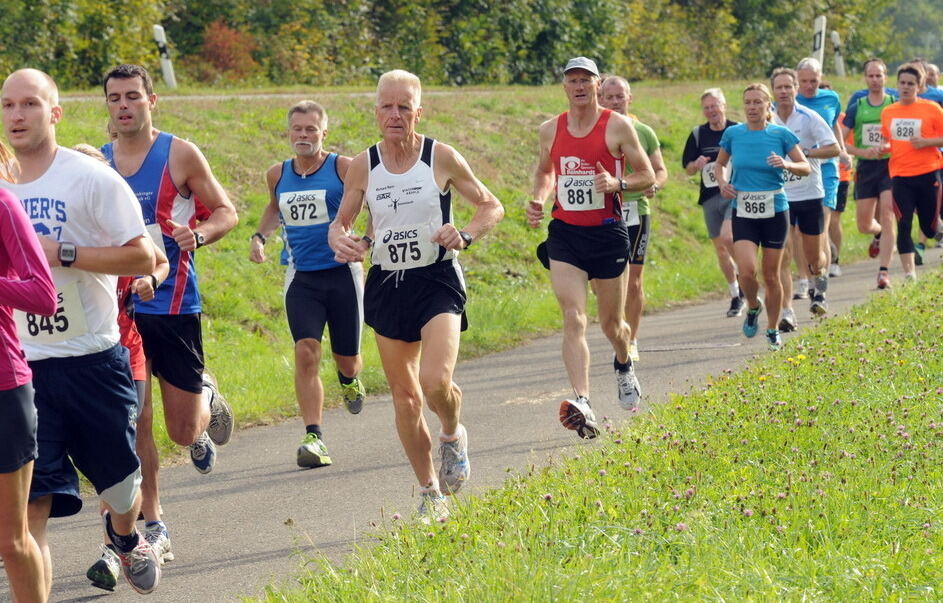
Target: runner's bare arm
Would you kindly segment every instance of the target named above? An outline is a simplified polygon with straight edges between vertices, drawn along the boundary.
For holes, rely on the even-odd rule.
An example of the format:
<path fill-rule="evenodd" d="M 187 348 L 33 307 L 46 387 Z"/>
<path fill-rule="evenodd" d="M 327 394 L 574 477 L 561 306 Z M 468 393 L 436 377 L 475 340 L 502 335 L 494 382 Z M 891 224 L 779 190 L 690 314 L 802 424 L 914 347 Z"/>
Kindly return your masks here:
<path fill-rule="evenodd" d="M 530 226 L 535 227 L 539 225 L 543 218 L 543 207 L 548 195 L 552 192 L 554 184 L 554 172 L 550 154 L 550 150 L 553 140 L 556 122 L 552 118 L 541 125 L 539 131 L 539 155 L 534 175 L 534 183 L 532 191 L 532 197 L 525 209 L 526 217 Z"/>
<path fill-rule="evenodd" d="M 811 166 L 805 156 L 798 144 L 789 151 L 788 156 L 791 161 L 787 161 L 783 160 L 782 167 L 795 175 L 804 176 L 811 174 Z"/>
<path fill-rule="evenodd" d="M 151 273 L 155 267 L 155 259 L 154 246 L 146 235 L 141 235 L 130 240 L 121 246 L 109 247 L 98 247 L 76 246 L 76 257 L 71 267 L 92 272 L 116 275 L 138 275 Z M 41 236 L 40 241 L 50 267 L 62 266 L 59 257 L 60 242 Z"/>
<path fill-rule="evenodd" d="M 836 157 L 840 154 L 840 148 L 838 142 L 807 150 L 806 157 L 820 159 L 824 159 Z"/>
<path fill-rule="evenodd" d="M 266 173 L 266 181 L 269 194 L 269 201 L 266 205 L 261 215 L 257 232 L 267 239 L 274 233 L 279 224 L 279 210 L 278 201 L 275 195 L 275 188 L 281 173 L 282 163 L 271 166 Z M 249 259 L 256 263 L 262 263 L 266 260 L 263 243 L 258 237 L 253 235 L 250 239 Z"/>
<path fill-rule="evenodd" d="M 155 281 L 158 287 L 167 277 L 169 273 L 169 262 L 167 257 L 164 252 L 153 243 L 148 237 L 155 252 L 155 268 L 149 275 L 135 279 L 132 283 L 131 288 L 132 292 L 138 295 L 142 301 L 148 301 L 154 298 L 155 290 L 154 286 Z"/>
<path fill-rule="evenodd" d="M 177 225 L 174 229 L 173 236 L 182 250 L 189 251 L 196 248 L 196 241 L 192 231 L 199 231 L 205 238 L 205 244 L 210 244 L 220 239 L 238 224 L 238 217 L 234 206 L 223 188 L 214 176 L 210 167 L 202 153 L 193 143 L 175 137 L 171 147 L 170 160 L 171 174 L 182 194 L 195 195 L 211 212 L 210 217 L 193 230 L 187 225 Z"/>
<path fill-rule="evenodd" d="M 453 148 L 444 144 L 439 144 L 436 150 L 435 180 L 441 190 L 452 185 L 462 197 L 475 206 L 475 212 L 470 222 L 463 228 L 459 229 L 452 224 L 445 224 L 435 232 L 431 240 L 448 249 L 463 249 L 466 245 L 459 233 L 461 229 L 470 234 L 473 241 L 477 241 L 494 228 L 504 215 L 504 209 L 500 202 L 474 174 L 464 157 Z"/>
<path fill-rule="evenodd" d="M 730 156 L 726 150 L 720 149 L 715 163 L 714 172 L 718 185 L 720 191 L 724 198 L 730 199 L 736 197 L 737 191 L 727 180 L 725 174 L 725 169 L 729 162 Z"/>
<path fill-rule="evenodd" d="M 354 157 L 346 174 L 346 178 L 344 182 L 344 193 L 335 218 L 329 227 L 328 238 L 329 245 L 335 253 L 335 258 L 341 262 L 362 261 L 370 245 L 359 236 L 351 234 L 353 226 L 363 207 L 369 171 L 369 160 L 367 150 Z"/>
<path fill-rule="evenodd" d="M 649 155 L 650 162 L 654 171 L 655 177 L 655 182 L 653 186 L 645 190 L 645 195 L 650 198 L 654 196 L 657 192 L 663 188 L 668 178 L 668 171 L 660 148 L 659 148 Z"/>
<path fill-rule="evenodd" d="M 611 131 L 621 154 L 625 157 L 627 165 L 632 168 L 632 173 L 625 176 L 624 180 L 629 191 L 637 192 L 644 191 L 655 184 L 655 175 L 648 156 L 642 147 L 634 127 L 630 119 L 621 115 L 613 114 L 608 125 L 606 135 L 608 143 Z M 614 188 L 610 187 L 607 192 L 617 192 L 620 185 L 617 181 Z"/>

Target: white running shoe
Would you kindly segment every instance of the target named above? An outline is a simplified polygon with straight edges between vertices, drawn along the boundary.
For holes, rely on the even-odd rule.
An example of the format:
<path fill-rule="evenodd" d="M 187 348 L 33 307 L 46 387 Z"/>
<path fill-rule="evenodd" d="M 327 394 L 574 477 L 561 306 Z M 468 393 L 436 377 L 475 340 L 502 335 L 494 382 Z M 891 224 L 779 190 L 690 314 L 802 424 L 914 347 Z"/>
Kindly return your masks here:
<path fill-rule="evenodd" d="M 831 263 L 829 270 L 829 277 L 840 277 L 842 274 L 842 272 L 839 264 L 835 263 Z"/>
<path fill-rule="evenodd" d="M 615 371 L 617 387 L 617 393 L 620 405 L 624 410 L 634 410 L 638 408 L 641 397 L 641 392 L 640 385 L 634 370 L 634 365 L 630 364 L 627 371 Z"/>
<path fill-rule="evenodd" d="M 797 317 L 792 307 L 782 308 L 780 319 L 778 326 L 780 331 L 786 333 L 795 331 L 797 327 Z"/>
<path fill-rule="evenodd" d="M 466 427 L 460 424 L 457 431 L 458 439 L 454 441 L 440 442 L 440 460 L 439 479 L 440 487 L 443 493 L 448 495 L 457 493 L 470 476 L 470 463 L 468 457 L 468 439 Z"/>
<path fill-rule="evenodd" d="M 171 561 L 175 559 L 168 533 L 164 525 L 155 523 L 155 524 L 145 526 L 144 537 L 150 544 L 156 556 L 161 564 Z"/>
<path fill-rule="evenodd" d="M 566 428 L 576 431 L 581 438 L 588 439 L 592 439 L 598 436 L 599 431 L 595 416 L 589 402 L 589 399 L 583 396 L 579 396 L 574 400 L 564 400 L 561 404 L 559 411 L 559 418 L 562 425 Z"/>
<path fill-rule="evenodd" d="M 441 522 L 446 520 L 450 514 L 446 497 L 439 490 L 433 489 L 427 490 L 421 488 L 420 493 L 421 501 L 419 505 L 417 513 L 421 522 L 428 525 L 434 522 Z"/>
<path fill-rule="evenodd" d="M 118 578 L 121 572 L 121 561 L 116 552 L 114 545 L 107 545 L 101 544 L 101 556 L 87 571 L 86 576 L 94 587 L 113 592 L 116 586 Z"/>

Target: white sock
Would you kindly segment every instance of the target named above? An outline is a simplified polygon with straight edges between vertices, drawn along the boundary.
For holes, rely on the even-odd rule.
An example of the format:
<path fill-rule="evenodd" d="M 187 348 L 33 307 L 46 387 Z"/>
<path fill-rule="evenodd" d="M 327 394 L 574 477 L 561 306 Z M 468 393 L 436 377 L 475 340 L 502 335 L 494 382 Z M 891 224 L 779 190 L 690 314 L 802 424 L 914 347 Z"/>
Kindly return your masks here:
<path fill-rule="evenodd" d="M 728 290 L 730 297 L 738 297 L 740 293 L 739 285 L 738 285 L 737 281 L 732 281 L 734 282 L 728 283 Z"/>

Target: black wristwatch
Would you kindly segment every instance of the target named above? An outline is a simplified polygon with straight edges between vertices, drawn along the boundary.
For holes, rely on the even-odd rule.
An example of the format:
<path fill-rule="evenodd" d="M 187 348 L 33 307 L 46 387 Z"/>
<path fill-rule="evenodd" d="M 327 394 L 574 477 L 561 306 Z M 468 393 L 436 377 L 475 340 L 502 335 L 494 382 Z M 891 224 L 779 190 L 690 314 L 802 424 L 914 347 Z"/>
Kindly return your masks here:
<path fill-rule="evenodd" d="M 157 292 L 158 286 L 159 286 L 157 277 L 153 274 L 149 274 L 148 276 L 151 282 L 153 291 Z"/>
<path fill-rule="evenodd" d="M 76 259 L 77 254 L 76 247 L 73 243 L 63 242 L 59 246 L 57 255 L 61 265 L 64 267 L 70 267 Z"/>
<path fill-rule="evenodd" d="M 623 192 L 628 190 L 628 186 L 627 182 L 623 179 L 619 178 L 619 183 L 620 191 L 624 191 Z"/>
<path fill-rule="evenodd" d="M 459 231 L 459 234 L 465 244 L 463 249 L 466 249 L 472 245 L 473 241 L 473 236 L 469 233 L 465 231 Z"/>
<path fill-rule="evenodd" d="M 196 243 L 196 248 L 199 248 L 205 245 L 205 238 L 204 234 L 198 231 L 193 231 Z"/>
<path fill-rule="evenodd" d="M 372 238 L 367 235 L 361 236 L 361 240 L 366 241 L 368 245 L 368 249 L 372 247 L 373 247 L 374 242 Z"/>
<path fill-rule="evenodd" d="M 267 239 L 262 233 L 257 231 L 250 238 L 250 240 L 256 238 L 258 238 L 262 245 L 266 245 Z"/>

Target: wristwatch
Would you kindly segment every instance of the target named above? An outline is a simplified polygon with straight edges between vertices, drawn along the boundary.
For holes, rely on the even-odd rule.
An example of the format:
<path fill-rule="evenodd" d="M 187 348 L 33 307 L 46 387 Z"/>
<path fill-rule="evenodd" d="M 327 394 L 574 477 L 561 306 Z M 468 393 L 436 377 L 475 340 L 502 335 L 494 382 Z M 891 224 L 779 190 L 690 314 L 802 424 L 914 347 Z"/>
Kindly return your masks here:
<path fill-rule="evenodd" d="M 64 242 L 60 244 L 58 251 L 58 259 L 63 267 L 70 267 L 76 259 L 77 252 L 76 251 L 76 246 L 72 243 Z"/>
<path fill-rule="evenodd" d="M 257 231 L 250 237 L 250 241 L 253 239 L 258 238 L 262 245 L 265 245 L 267 241 L 267 237 L 265 237 L 262 233 Z"/>
<path fill-rule="evenodd" d="M 623 179 L 619 178 L 619 187 L 620 191 L 624 191 L 623 192 L 628 190 L 628 186 L 627 182 Z"/>
<path fill-rule="evenodd" d="M 464 242 L 464 249 L 466 249 L 472 245 L 473 241 L 473 236 L 469 233 L 465 231 L 459 231 L 460 236 Z"/>
<path fill-rule="evenodd" d="M 374 243 L 373 239 L 367 235 L 363 235 L 360 239 L 368 243 L 368 249 L 372 247 Z"/>
<path fill-rule="evenodd" d="M 193 231 L 194 236 L 196 241 L 196 248 L 199 248 L 205 245 L 205 237 L 202 232 L 197 231 Z"/>

